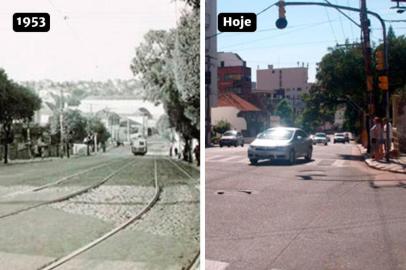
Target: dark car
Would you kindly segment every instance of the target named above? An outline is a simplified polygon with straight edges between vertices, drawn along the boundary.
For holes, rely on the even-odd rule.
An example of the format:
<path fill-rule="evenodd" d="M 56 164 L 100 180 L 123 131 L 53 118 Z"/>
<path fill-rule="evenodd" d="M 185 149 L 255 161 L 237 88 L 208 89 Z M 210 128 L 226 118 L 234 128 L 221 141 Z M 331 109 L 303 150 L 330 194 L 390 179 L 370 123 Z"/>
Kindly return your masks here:
<path fill-rule="evenodd" d="M 239 145 L 243 147 L 244 145 L 244 139 L 241 133 L 235 130 L 228 130 L 230 131 L 226 131 L 221 137 L 219 141 L 219 145 L 220 147 L 227 146 L 235 146 L 235 147 L 239 146 Z"/>

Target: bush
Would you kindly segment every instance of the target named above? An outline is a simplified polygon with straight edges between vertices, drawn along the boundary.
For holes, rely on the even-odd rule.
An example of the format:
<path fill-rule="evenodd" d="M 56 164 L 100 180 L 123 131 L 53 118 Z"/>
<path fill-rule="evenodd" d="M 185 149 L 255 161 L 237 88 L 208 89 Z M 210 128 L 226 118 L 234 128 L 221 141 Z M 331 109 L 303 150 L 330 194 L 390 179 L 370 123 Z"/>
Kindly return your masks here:
<path fill-rule="evenodd" d="M 213 126 L 213 130 L 214 132 L 222 134 L 228 130 L 232 129 L 231 128 L 231 124 L 228 121 L 224 120 L 220 120 L 217 124 Z"/>

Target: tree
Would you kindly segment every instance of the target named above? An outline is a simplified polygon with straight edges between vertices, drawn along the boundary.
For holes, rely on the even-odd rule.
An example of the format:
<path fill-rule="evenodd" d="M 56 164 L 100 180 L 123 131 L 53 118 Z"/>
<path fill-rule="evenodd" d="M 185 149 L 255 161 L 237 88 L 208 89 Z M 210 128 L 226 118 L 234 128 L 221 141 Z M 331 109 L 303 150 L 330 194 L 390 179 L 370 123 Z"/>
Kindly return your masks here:
<path fill-rule="evenodd" d="M 231 125 L 228 121 L 224 120 L 219 120 L 213 127 L 213 131 L 216 131 L 214 132 L 222 134 L 231 129 Z"/>
<path fill-rule="evenodd" d="M 191 12 L 185 12 L 181 19 L 176 33 L 174 59 L 174 73 L 176 86 L 180 94 L 180 98 L 186 106 L 185 109 L 185 115 L 192 121 L 192 125 L 196 126 L 199 130 L 200 116 L 200 47 L 200 19 L 198 10 L 194 10 Z"/>
<path fill-rule="evenodd" d="M 303 99 L 306 105 L 304 110 L 299 118 L 298 125 L 308 132 L 312 132 L 316 130 L 326 122 L 330 122 L 333 123 L 335 114 L 335 106 L 326 106 L 326 91 L 322 90 L 320 86 L 316 84 L 311 87 L 308 94 L 303 94 Z"/>
<path fill-rule="evenodd" d="M 89 133 L 96 133 L 97 137 L 97 142 L 103 144 L 107 141 L 110 136 L 110 134 L 104 124 L 99 117 L 90 117 L 88 120 L 87 129 Z"/>
<path fill-rule="evenodd" d="M 29 89 L 9 80 L 4 70 L 0 69 L 0 123 L 2 126 L 2 134 L 1 139 L 4 149 L 4 163 L 8 163 L 8 146 L 13 140 L 12 125 L 14 121 L 18 121 L 31 120 L 35 111 L 40 109 L 41 105 L 41 99 L 33 92 Z"/>
<path fill-rule="evenodd" d="M 200 134 L 199 129 L 199 87 L 196 88 L 196 81 L 200 73 L 196 66 L 199 52 L 195 46 L 192 50 L 193 56 L 191 60 L 193 63 L 190 69 L 186 59 L 192 55 L 186 49 L 192 45 L 189 41 L 193 40 L 198 43 L 199 40 L 194 32 L 196 28 L 191 32 L 189 27 L 195 27 L 196 19 L 192 24 L 188 20 L 192 18 L 185 18 L 180 24 L 179 30 L 161 31 L 150 31 L 144 37 L 144 41 L 136 49 L 136 56 L 133 60 L 131 68 L 135 76 L 142 83 L 144 90 L 144 98 L 157 104 L 162 103 L 168 115 L 170 125 L 181 134 L 185 142 L 184 152 L 184 159 L 190 161 L 192 156 L 191 151 L 191 141 L 194 137 L 198 139 Z M 192 70 L 186 75 L 180 75 L 181 67 Z M 192 16 L 192 14 L 188 13 L 183 16 Z M 181 72 L 187 72 L 185 69 Z"/>
<path fill-rule="evenodd" d="M 169 120 L 169 117 L 166 115 L 162 115 L 158 120 L 156 124 L 156 128 L 160 136 L 172 142 L 174 139 L 173 133 L 171 127 Z"/>
<path fill-rule="evenodd" d="M 292 126 L 293 124 L 293 109 L 289 102 L 286 99 L 282 99 L 277 105 L 274 112 L 274 115 L 279 116 L 282 123 L 288 126 Z"/>
<path fill-rule="evenodd" d="M 346 100 L 350 100 L 361 107 L 366 107 L 366 96 L 367 98 L 363 57 L 361 49 L 347 44 L 349 46 L 342 46 L 333 48 L 329 48 L 329 52 L 324 56 L 319 64 L 316 76 L 317 80 L 316 84 L 311 88 L 308 95 L 304 95 L 304 100 L 306 104 L 305 109 L 301 117 L 301 124 L 303 128 L 310 132 L 315 130 L 327 121 L 334 122 L 334 114 L 338 105 Z M 359 117 L 354 117 L 354 112 L 346 111 L 345 127 L 355 127 Z M 343 101 L 337 102 L 339 100 Z"/>

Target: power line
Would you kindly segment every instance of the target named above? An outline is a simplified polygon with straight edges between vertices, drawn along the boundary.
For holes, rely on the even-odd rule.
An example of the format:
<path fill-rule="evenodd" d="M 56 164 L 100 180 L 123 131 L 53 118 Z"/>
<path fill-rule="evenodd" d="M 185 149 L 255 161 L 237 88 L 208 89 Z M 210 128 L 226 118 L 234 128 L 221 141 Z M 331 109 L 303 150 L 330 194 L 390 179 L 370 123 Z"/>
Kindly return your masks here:
<path fill-rule="evenodd" d="M 251 47 L 239 48 L 238 51 L 248 50 L 257 49 L 265 49 L 279 47 L 292 47 L 310 45 L 314 44 L 329 43 L 336 42 L 336 40 L 323 40 L 319 41 L 306 42 L 296 43 L 286 43 L 274 44 L 269 46 L 259 47 Z"/>
<path fill-rule="evenodd" d="M 276 2 L 268 6 L 259 12 L 255 14 L 257 15 L 255 16 L 258 16 L 262 14 L 268 10 L 272 7 L 276 5 L 279 1 Z M 219 32 L 215 34 L 205 38 L 207 40 L 217 36 L 225 32 Z"/>
<path fill-rule="evenodd" d="M 336 36 L 335 31 L 332 25 L 330 17 L 328 11 L 326 7 L 324 7 L 329 23 L 331 29 L 334 37 L 335 38 L 335 42 L 338 43 L 337 37 Z"/>
<path fill-rule="evenodd" d="M 276 37 L 278 37 L 288 35 L 292 33 L 315 26 L 320 26 L 324 24 L 329 23 L 329 21 L 323 21 L 321 22 L 320 22 L 298 26 L 295 29 L 282 32 L 279 35 L 275 36 L 266 37 L 258 39 L 246 41 L 238 43 L 236 43 L 232 44 L 234 45 L 222 47 L 225 48 L 230 48 L 235 47 L 239 45 L 249 44 L 258 42 L 259 41 L 267 40 L 269 39 L 273 39 Z M 277 30 L 275 29 L 277 28 L 273 29 L 271 30 Z"/>

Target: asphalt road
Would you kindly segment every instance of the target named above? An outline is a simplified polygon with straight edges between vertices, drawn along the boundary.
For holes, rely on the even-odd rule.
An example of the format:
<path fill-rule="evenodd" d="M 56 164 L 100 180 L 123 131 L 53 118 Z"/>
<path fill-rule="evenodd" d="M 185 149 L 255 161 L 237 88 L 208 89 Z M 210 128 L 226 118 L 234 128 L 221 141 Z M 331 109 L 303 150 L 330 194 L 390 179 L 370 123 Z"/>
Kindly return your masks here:
<path fill-rule="evenodd" d="M 159 186 L 159 198 L 141 218 L 121 231 L 56 268 L 77 270 L 92 269 L 102 270 L 113 269 L 179 269 L 190 264 L 199 250 L 199 171 L 193 167 L 167 157 L 167 144 L 158 138 L 149 141 L 149 153 L 145 156 L 133 156 L 128 147 L 115 148 L 107 153 L 86 157 L 21 164 L 16 164 L 0 167 L 0 269 L 26 270 L 40 269 L 51 262 L 67 255 L 109 232 L 134 217 L 150 203 L 155 193 L 155 178 Z M 98 183 L 103 179 L 107 179 L 102 184 L 82 193 L 65 200 L 40 206 L 8 216 L 6 215 L 62 196 L 66 196 Z M 49 185 L 57 181 L 58 185 Z"/>
<path fill-rule="evenodd" d="M 406 175 L 393 174 L 370 169 L 364 163 L 355 145 L 330 144 L 326 146 L 318 145 L 314 147 L 313 159 L 310 163 L 298 158 L 297 164 L 292 166 L 282 162 L 264 162 L 256 166 L 250 165 L 247 156 L 247 147 L 206 148 L 206 270 L 230 269 L 297 270 L 355 269 L 382 270 L 406 269 L 406 189 L 389 185 L 393 179 L 406 178 Z M 379 188 L 373 188 L 371 183 L 376 181 L 389 183 Z"/>

